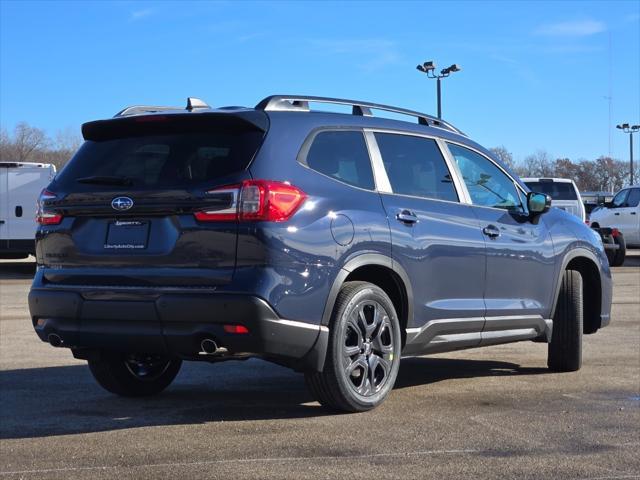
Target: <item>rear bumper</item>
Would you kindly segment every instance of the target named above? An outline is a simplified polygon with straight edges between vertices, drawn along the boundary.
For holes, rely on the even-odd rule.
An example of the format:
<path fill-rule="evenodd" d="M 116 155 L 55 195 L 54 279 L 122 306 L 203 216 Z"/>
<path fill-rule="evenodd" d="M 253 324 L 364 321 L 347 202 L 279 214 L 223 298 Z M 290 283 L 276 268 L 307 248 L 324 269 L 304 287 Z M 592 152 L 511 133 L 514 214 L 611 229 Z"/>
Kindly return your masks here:
<path fill-rule="evenodd" d="M 200 353 L 202 339 L 209 338 L 228 351 L 229 355 L 248 355 L 259 356 L 301 370 L 318 370 L 322 368 L 328 335 L 327 327 L 281 319 L 265 301 L 257 297 L 246 295 L 209 293 L 195 294 L 172 293 L 156 294 L 151 298 L 129 294 L 118 299 L 97 299 L 93 296 L 73 291 L 41 289 L 33 288 L 29 295 L 29 308 L 35 330 L 41 340 L 48 342 L 52 333 L 60 338 L 63 346 L 77 351 L 106 350 L 167 354 L 187 359 L 218 359 L 203 357 Z M 250 332 L 245 334 L 226 333 L 222 326 L 226 324 L 245 326 Z"/>

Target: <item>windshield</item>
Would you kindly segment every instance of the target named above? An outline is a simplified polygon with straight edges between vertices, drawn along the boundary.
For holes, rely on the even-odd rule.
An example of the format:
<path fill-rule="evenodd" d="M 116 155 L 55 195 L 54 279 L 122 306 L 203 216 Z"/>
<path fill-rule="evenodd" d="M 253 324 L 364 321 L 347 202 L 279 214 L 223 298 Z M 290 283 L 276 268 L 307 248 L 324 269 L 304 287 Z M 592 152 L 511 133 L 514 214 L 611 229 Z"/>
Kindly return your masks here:
<path fill-rule="evenodd" d="M 577 200 L 578 198 L 572 183 L 566 182 L 533 182 L 527 181 L 526 184 L 533 192 L 548 194 L 553 200 Z"/>

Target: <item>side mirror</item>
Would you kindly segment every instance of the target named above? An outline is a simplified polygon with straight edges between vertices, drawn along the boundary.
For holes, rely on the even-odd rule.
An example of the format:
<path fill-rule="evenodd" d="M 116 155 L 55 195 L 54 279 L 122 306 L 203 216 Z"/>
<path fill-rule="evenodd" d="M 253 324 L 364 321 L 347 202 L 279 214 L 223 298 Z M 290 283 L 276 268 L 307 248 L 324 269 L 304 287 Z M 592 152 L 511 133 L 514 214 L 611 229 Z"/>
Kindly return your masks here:
<path fill-rule="evenodd" d="M 528 209 L 531 215 L 540 215 L 546 213 L 550 209 L 552 200 L 550 196 L 542 193 L 530 192 L 527 195 L 527 203 Z"/>

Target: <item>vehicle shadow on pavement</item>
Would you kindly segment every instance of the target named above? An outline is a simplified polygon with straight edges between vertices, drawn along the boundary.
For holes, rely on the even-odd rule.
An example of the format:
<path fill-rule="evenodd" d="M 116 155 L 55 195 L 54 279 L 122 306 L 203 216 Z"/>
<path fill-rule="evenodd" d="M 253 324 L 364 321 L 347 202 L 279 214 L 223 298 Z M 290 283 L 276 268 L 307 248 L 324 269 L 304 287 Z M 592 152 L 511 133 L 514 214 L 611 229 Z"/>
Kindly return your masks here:
<path fill-rule="evenodd" d="M 17 279 L 32 279 L 35 273 L 36 267 L 35 261 L 14 261 L 2 260 L 0 263 L 0 280 Z"/>
<path fill-rule="evenodd" d="M 102 390 L 93 380 L 86 365 L 77 365 L 0 371 L 0 439 L 29 438 L 106 431 L 152 426 L 201 424 L 209 422 L 304 418 L 334 414 L 319 406 L 305 389 L 302 375 L 263 361 L 253 359 L 245 362 L 228 362 L 216 365 L 193 363 L 185 364 L 174 384 L 161 394 L 153 398 L 133 399 L 117 397 Z M 402 361 L 396 389 L 433 383 L 448 379 L 498 375 L 516 375 L 539 374 L 547 370 L 536 368 L 522 368 L 515 364 L 503 362 L 433 358 L 413 358 Z"/>
<path fill-rule="evenodd" d="M 459 378 L 470 378 L 496 376 L 537 375 L 549 373 L 548 368 L 528 367 L 522 367 L 517 364 L 508 362 L 487 360 L 455 359 L 420 357 L 403 359 L 397 380 L 394 388 L 398 389 L 434 383 L 441 381 Z"/>

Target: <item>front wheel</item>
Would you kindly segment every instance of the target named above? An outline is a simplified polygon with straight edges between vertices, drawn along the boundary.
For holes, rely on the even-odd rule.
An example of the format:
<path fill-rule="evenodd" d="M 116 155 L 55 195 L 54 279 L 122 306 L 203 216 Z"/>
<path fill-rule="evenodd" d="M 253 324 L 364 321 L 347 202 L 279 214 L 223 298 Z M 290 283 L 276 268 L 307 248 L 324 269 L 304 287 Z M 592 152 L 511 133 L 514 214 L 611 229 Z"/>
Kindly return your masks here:
<path fill-rule="evenodd" d="M 574 270 L 566 270 L 563 275 L 560 291 L 553 319 L 552 339 L 548 346 L 548 366 L 550 370 L 560 372 L 576 371 L 580 369 L 582 361 L 583 309 L 583 283 L 581 274 Z"/>
<path fill-rule="evenodd" d="M 121 396 L 132 397 L 149 396 L 159 393 L 169 386 L 178 373 L 182 363 L 180 359 L 173 359 L 155 355 L 137 354 L 123 354 L 111 352 L 101 354 L 99 359 L 89 361 L 89 368 L 96 381 L 106 390 Z"/>
<path fill-rule="evenodd" d="M 325 364 L 323 371 L 306 373 L 305 378 L 310 391 L 319 402 L 326 407 L 349 412 L 357 412 L 369 410 L 382 403 L 393 387 L 399 370 L 401 343 L 401 335 L 398 318 L 393 304 L 385 292 L 375 285 L 365 282 L 347 282 L 342 288 L 337 298 L 330 324 L 329 342 Z"/>

